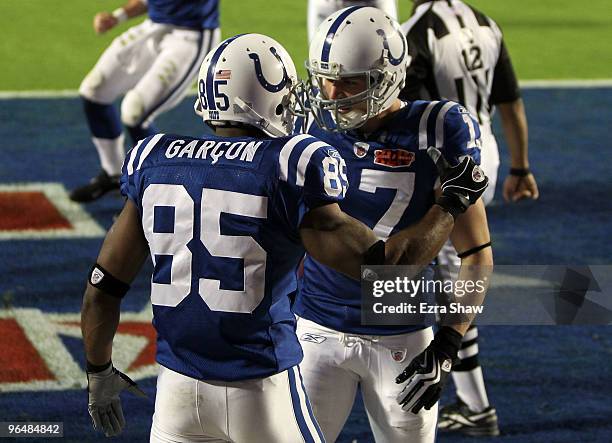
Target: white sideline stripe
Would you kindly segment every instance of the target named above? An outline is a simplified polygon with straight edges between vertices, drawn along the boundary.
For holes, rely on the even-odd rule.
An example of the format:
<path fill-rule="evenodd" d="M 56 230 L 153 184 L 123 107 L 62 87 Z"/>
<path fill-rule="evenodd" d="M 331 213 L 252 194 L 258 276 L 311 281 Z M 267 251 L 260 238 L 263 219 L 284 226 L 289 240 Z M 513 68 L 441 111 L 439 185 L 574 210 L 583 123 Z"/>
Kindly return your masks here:
<path fill-rule="evenodd" d="M 605 78 L 601 79 L 536 79 L 524 80 L 518 81 L 521 87 L 527 89 L 568 88 L 605 88 L 612 87 L 612 78 Z M 73 98 L 79 96 L 78 90 L 26 90 L 22 91 L 0 90 L 0 99 L 20 99 L 37 98 L 41 99 L 48 98 Z M 186 95 L 191 96 L 197 95 L 197 89 L 191 88 Z"/>
<path fill-rule="evenodd" d="M 598 88 L 605 88 L 612 87 L 612 79 L 577 79 L 555 80 L 542 80 L 535 79 L 531 80 L 518 81 L 521 87 L 527 89 L 538 89 L 561 88 L 577 88 L 581 89 Z"/>

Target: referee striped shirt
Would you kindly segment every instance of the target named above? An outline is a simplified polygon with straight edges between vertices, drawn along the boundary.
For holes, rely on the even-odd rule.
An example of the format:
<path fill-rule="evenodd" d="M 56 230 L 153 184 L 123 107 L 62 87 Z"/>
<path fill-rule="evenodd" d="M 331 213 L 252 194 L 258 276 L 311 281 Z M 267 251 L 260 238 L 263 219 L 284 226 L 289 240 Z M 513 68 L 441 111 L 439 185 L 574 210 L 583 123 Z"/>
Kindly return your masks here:
<path fill-rule="evenodd" d="M 477 10 L 459 0 L 436 0 L 425 2 L 417 6 L 412 17 L 401 26 L 407 37 L 412 62 L 407 72 L 406 85 L 399 97 L 405 100 L 414 100 L 418 99 L 433 100 L 448 99 L 461 103 L 476 117 L 481 125 L 490 125 L 493 109 L 493 105 L 513 101 L 520 97 L 520 91 L 510 58 L 504 43 L 501 30 L 493 20 Z"/>

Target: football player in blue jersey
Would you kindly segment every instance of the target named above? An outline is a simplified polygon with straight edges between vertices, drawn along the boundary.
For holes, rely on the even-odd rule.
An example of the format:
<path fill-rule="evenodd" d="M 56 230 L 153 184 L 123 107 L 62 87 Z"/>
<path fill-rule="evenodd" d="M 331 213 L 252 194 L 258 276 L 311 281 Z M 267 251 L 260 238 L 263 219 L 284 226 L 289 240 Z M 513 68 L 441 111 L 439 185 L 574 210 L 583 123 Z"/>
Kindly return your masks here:
<path fill-rule="evenodd" d="M 410 60 L 406 40 L 397 22 L 378 9 L 358 6 L 340 10 L 323 22 L 311 42 L 307 64 L 309 79 L 306 89 L 312 119 L 307 132 L 336 147 L 346 161 L 348 179 L 351 185 L 340 205 L 343 211 L 371 227 L 380 239 L 384 239 L 422 219 L 439 195 L 438 173 L 427 153 L 434 146 L 450 164 L 455 165 L 469 157 L 478 162 L 480 153 L 480 131 L 477 123 L 464 107 L 449 101 L 426 101 L 403 102 L 398 99 Z M 382 442 L 429 442 L 435 439 L 438 398 L 467 327 L 467 322 L 442 326 L 434 336 L 432 328 L 424 326 L 366 326 L 361 323 L 361 286 L 308 254 L 304 263 L 303 280 L 293 309 L 299 317 L 297 330 L 305 355 L 301 368 L 306 388 L 316 416 L 327 441 L 335 441 L 349 414 L 359 386 L 375 439 Z M 480 199 L 463 214 L 458 214 L 450 239 L 463 258 L 461 279 L 471 270 L 465 265 L 480 265 L 476 275 L 488 272 L 493 262 L 485 210 Z"/>
<path fill-rule="evenodd" d="M 130 152 L 123 167 L 121 190 L 129 200 L 106 238 L 89 278 L 82 309 L 82 326 L 87 362 L 89 409 L 95 428 L 110 436 L 120 433 L 125 424 L 119 394 L 124 389 L 141 394 L 134 382 L 111 365 L 112 343 L 119 319 L 120 302 L 148 254 L 152 257 L 151 299 L 157 338 L 157 360 L 161 365 L 150 441 L 320 442 L 324 439 L 313 416 L 297 364 L 303 359 L 288 295 L 296 289 L 295 271 L 306 250 L 319 261 L 357 280 L 361 264 L 426 263 L 433 259 L 453 228 L 455 214 L 463 211 L 483 193 L 487 181 L 477 180 L 479 167 L 467 157 L 458 169 L 440 162 L 444 194 L 419 223 L 381 242 L 369 228 L 341 212 L 338 205 L 346 193 L 345 162 L 334 147 L 309 135 L 289 136 L 293 126 L 294 88 L 298 83 L 295 67 L 285 49 L 271 38 L 257 34 L 244 34 L 224 41 L 207 55 L 200 69 L 196 110 L 215 131 L 215 135 L 199 138 L 160 134 L 143 139 Z M 459 183 L 466 188 L 459 191 L 448 183 Z"/>
<path fill-rule="evenodd" d="M 133 143 L 158 132 L 152 123 L 156 117 L 180 103 L 185 93 L 193 82 L 203 58 L 220 40 L 218 0 L 128 0 L 124 6 L 112 12 L 99 12 L 94 18 L 93 26 L 96 33 L 102 34 L 129 19 L 148 13 L 148 18 L 142 23 L 132 27 L 113 40 L 81 84 L 79 90 L 92 141 L 97 151 L 101 166 L 101 172 L 88 183 L 73 190 L 70 195 L 71 199 L 78 202 L 90 202 L 113 190 L 118 190 L 121 169 L 125 155 L 123 127 L 127 130 Z M 119 112 L 113 102 L 124 95 Z"/>

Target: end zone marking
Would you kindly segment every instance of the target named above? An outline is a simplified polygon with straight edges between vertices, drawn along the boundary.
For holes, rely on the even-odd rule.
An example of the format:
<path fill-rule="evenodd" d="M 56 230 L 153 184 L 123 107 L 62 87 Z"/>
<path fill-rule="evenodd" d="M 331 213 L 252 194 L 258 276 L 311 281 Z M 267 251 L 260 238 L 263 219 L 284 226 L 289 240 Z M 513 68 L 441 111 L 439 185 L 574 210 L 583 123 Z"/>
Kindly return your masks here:
<path fill-rule="evenodd" d="M 77 238 L 92 238 L 103 237 L 106 232 L 80 205 L 71 201 L 68 196 L 68 193 L 62 183 L 20 183 L 0 185 L 0 192 L 42 192 L 61 214 L 73 226 L 69 228 L 47 229 L 32 229 L 0 231 L 0 240 L 39 239 Z"/>

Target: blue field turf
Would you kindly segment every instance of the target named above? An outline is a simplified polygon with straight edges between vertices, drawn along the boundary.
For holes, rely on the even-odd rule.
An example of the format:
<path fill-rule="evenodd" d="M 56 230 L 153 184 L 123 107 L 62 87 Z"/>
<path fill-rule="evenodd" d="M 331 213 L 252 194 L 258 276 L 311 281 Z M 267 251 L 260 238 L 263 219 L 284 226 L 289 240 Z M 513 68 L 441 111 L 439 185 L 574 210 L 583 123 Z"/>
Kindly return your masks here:
<path fill-rule="evenodd" d="M 529 118 L 531 162 L 540 186 L 541 200 L 508 206 L 501 201 L 500 194 L 488 211 L 497 264 L 612 264 L 612 243 L 609 238 L 612 221 L 611 148 L 608 137 L 609 127 L 605 117 L 612 106 L 612 89 L 548 89 L 526 91 L 524 95 Z M 611 442 L 612 438 L 612 341 L 608 327 L 489 327 L 480 328 L 480 349 L 489 395 L 499 414 L 502 432 L 498 442 Z M 0 138 L 3 142 L 0 166 L 0 184 L 20 182 L 61 182 L 69 189 L 81 184 L 98 171 L 97 157 L 90 142 L 77 99 L 0 100 Z M 36 308 L 51 312 L 78 312 L 86 274 L 103 239 L 89 239 L 0 241 L 0 304 Z M 0 393 L 0 421 L 15 420 L 64 421 L 66 442 L 109 441 L 93 435 L 86 407 L 86 393 L 79 389 L 65 391 Z M 123 402 L 128 424 L 125 434 L 117 442 L 147 441 L 153 403 L 125 395 Z M 161 131 L 197 135 L 204 132 L 188 100 L 160 119 L 158 125 Z M 361 402 L 357 403 L 339 442 L 373 442 Z M 110 226 L 112 216 L 121 205 L 119 197 L 110 197 L 86 206 L 87 211 L 104 227 Z M 123 304 L 126 311 L 138 311 L 147 305 L 147 277 L 142 272 Z M 64 342 L 77 361 L 82 361 L 80 341 L 67 337 Z M 148 379 L 139 383 L 154 398 L 155 379 Z M 447 442 L 475 441 L 469 438 L 441 435 L 438 441 Z M 497 191 L 508 166 L 503 162 Z M 506 147 L 500 139 L 503 158 Z M 448 389 L 445 396 L 450 398 L 452 389 Z"/>

